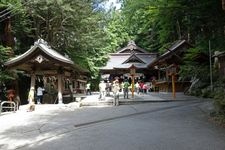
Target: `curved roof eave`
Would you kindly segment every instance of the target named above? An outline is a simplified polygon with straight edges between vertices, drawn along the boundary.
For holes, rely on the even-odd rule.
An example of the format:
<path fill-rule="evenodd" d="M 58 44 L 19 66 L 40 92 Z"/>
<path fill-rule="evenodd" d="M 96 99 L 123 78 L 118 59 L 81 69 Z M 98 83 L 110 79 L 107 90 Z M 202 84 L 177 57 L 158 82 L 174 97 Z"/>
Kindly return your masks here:
<path fill-rule="evenodd" d="M 177 40 L 175 44 L 174 44 L 169 48 L 167 49 L 169 50 L 160 56 L 158 58 L 148 65 L 148 67 L 150 67 L 154 66 L 158 62 L 166 57 L 170 54 L 173 54 L 175 50 L 181 46 L 186 43 L 187 44 L 191 47 L 193 46 L 191 45 L 185 40 L 178 40 L 178 42 Z"/>
<path fill-rule="evenodd" d="M 148 54 L 149 52 L 145 50 L 142 48 L 141 48 L 135 44 L 128 44 L 127 46 L 120 49 L 115 53 L 118 54 L 119 54 L 126 50 L 136 49 L 137 50 L 141 51 L 143 53 Z"/>
<path fill-rule="evenodd" d="M 11 59 L 4 63 L 5 66 L 11 65 L 19 61 L 22 61 L 23 60 L 30 55 L 38 48 L 47 55 L 54 59 L 68 64 L 73 65 L 74 63 L 73 61 L 65 57 L 52 49 L 48 46 L 47 45 L 45 41 L 44 43 L 42 39 L 39 39 L 38 41 L 34 43 L 34 44 L 29 50 L 22 54 L 18 56 Z"/>
<path fill-rule="evenodd" d="M 55 51 L 52 49 L 41 43 L 38 47 L 46 54 L 54 59 L 56 59 L 63 62 L 73 65 L 75 63 L 73 61 L 68 58 L 65 57 L 56 51 Z"/>
<path fill-rule="evenodd" d="M 32 54 L 32 52 L 38 47 L 34 45 L 35 46 L 32 46 L 29 50 L 24 53 L 20 55 L 10 59 L 6 62 L 3 64 L 6 66 L 14 63 L 22 60 L 31 54 Z"/>

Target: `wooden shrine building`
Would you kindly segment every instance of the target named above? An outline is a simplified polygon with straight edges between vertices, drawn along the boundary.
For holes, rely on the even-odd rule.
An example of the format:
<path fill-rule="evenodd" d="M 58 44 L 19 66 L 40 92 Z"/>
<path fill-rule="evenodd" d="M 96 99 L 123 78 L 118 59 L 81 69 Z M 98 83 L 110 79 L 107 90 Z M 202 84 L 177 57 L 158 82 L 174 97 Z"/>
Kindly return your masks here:
<path fill-rule="evenodd" d="M 191 46 L 186 40 L 178 40 L 173 43 L 169 48 L 165 48 L 166 52 L 159 56 L 157 53 L 150 53 L 139 47 L 132 41 L 128 43 L 127 47 L 122 48 L 115 53 L 109 54 L 109 59 L 105 67 L 100 68 L 100 72 L 106 79 L 113 80 L 117 75 L 121 80 L 125 77 L 131 77 L 130 71 L 133 66 L 136 70 L 135 77 L 135 82 L 140 80 L 144 82 L 150 82 L 150 83 L 155 91 L 168 92 L 172 92 L 172 77 L 174 77 L 177 92 L 182 92 L 190 86 L 190 80 L 184 80 L 180 78 L 178 74 L 179 66 L 183 64 L 183 57 L 187 51 Z"/>
<path fill-rule="evenodd" d="M 217 70 L 218 68 L 218 72 L 221 77 L 225 76 L 225 52 L 216 51 L 213 57 L 214 59 L 214 66 Z"/>
<path fill-rule="evenodd" d="M 137 46 L 134 42 L 135 41 L 130 41 L 126 47 L 120 49 L 115 53 L 113 53 L 109 54 L 109 59 L 105 67 L 100 68 L 100 72 L 102 76 L 103 79 L 108 80 L 112 80 L 116 77 L 118 77 L 121 79 L 127 78 L 131 78 L 131 76 L 130 71 L 132 67 L 134 67 L 136 71 L 135 76 L 135 80 L 143 80 L 148 81 L 151 77 L 152 76 L 157 75 L 148 66 L 154 61 L 155 61 L 157 57 L 157 53 L 150 53 L 143 49 Z"/>
<path fill-rule="evenodd" d="M 80 69 L 80 67 L 75 64 L 71 59 L 67 57 L 62 55 L 54 50 L 49 46 L 47 42 L 42 39 L 38 39 L 30 49 L 23 54 L 11 59 L 4 64 L 7 69 L 14 70 L 20 70 L 25 74 L 29 75 L 31 79 L 30 84 L 30 88 L 37 88 L 37 82 L 42 83 L 42 86 L 47 90 L 52 87 L 53 87 L 57 95 L 55 98 L 50 101 L 45 102 L 47 103 L 55 103 L 57 99 L 59 104 L 63 103 L 63 95 L 66 91 L 70 90 L 72 93 L 76 91 L 84 89 L 85 85 L 87 72 Z"/>
<path fill-rule="evenodd" d="M 183 62 L 183 57 L 187 51 L 191 46 L 186 40 L 179 40 L 175 42 L 174 42 L 171 47 L 167 48 L 165 48 L 165 53 L 161 55 L 148 66 L 158 72 L 158 76 L 156 77 L 155 86 L 157 89 L 157 90 L 165 92 L 171 92 L 172 90 L 172 79 L 174 76 L 176 87 L 176 91 L 179 92 L 184 92 L 190 85 L 190 81 L 181 79 L 180 78 L 178 75 L 179 67 Z"/>

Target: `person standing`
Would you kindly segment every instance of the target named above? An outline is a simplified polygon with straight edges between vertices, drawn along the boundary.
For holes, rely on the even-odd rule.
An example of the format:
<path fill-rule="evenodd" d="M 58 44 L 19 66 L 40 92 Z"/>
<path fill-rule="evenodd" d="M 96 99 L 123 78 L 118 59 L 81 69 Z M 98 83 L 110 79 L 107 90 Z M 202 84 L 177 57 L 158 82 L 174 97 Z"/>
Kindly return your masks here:
<path fill-rule="evenodd" d="M 128 100 L 128 93 L 130 84 L 129 83 L 126 79 L 123 85 L 123 86 L 124 99 L 127 98 Z"/>
<path fill-rule="evenodd" d="M 16 91 L 12 88 L 11 88 L 5 92 L 7 92 L 7 97 L 9 101 L 14 101 L 15 95 L 16 95 Z"/>
<path fill-rule="evenodd" d="M 91 95 L 91 89 L 90 88 L 91 84 L 88 82 L 86 85 L 86 95 L 89 95 L 87 94 Z"/>
<path fill-rule="evenodd" d="M 135 87 L 136 93 L 139 94 L 139 84 L 140 83 L 136 82 Z"/>
<path fill-rule="evenodd" d="M 146 83 L 144 83 L 143 88 L 143 93 L 147 94 L 148 87 Z"/>
<path fill-rule="evenodd" d="M 30 112 L 35 110 L 35 104 L 34 97 L 35 91 L 34 87 L 31 87 L 31 88 L 28 95 L 28 110 L 26 111 Z"/>
<path fill-rule="evenodd" d="M 112 91 L 114 95 L 113 104 L 114 106 L 118 106 L 119 104 L 119 95 L 120 87 L 119 82 L 120 81 L 116 80 L 113 82 Z"/>
<path fill-rule="evenodd" d="M 99 98 L 100 100 L 104 100 L 105 99 L 106 89 L 106 83 L 102 80 L 99 84 L 99 88 L 100 94 Z"/>
<path fill-rule="evenodd" d="M 43 96 L 43 92 L 46 90 L 40 86 L 38 86 L 37 91 L 37 104 L 42 104 Z"/>
<path fill-rule="evenodd" d="M 143 93 L 143 89 L 144 83 L 141 81 L 139 84 L 139 92 L 142 93 Z"/>
<path fill-rule="evenodd" d="M 111 86 L 111 82 L 110 84 L 109 79 L 106 84 L 106 96 L 110 96 Z"/>

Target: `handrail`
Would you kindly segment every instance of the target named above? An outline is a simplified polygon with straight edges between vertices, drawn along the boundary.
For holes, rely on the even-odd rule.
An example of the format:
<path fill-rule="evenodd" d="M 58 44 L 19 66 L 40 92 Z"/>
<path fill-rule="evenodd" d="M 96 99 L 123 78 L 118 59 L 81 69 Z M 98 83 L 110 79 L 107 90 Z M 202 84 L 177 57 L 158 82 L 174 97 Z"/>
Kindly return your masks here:
<path fill-rule="evenodd" d="M 2 103 L 1 101 L 0 110 L 0 115 L 1 113 L 3 108 L 13 108 L 13 112 L 17 111 L 15 110 L 18 109 L 18 104 L 14 103 L 16 102 L 10 101 L 3 101 Z M 10 104 L 10 106 L 2 106 L 5 104 Z M 11 104 L 12 104 L 12 105 L 11 106 Z"/>

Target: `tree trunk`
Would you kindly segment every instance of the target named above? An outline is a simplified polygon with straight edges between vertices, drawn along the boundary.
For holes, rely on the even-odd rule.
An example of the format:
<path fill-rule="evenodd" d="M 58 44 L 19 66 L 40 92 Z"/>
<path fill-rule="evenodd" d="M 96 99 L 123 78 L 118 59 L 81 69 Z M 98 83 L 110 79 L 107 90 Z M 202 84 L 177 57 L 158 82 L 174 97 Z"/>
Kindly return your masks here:
<path fill-rule="evenodd" d="M 9 18 L 5 20 L 4 23 L 5 24 L 4 29 L 4 40 L 3 42 L 5 47 L 9 47 L 11 48 L 7 50 L 7 52 L 10 57 L 14 56 L 14 53 L 13 48 L 15 44 L 14 42 L 14 38 L 12 34 L 11 26 L 11 22 L 10 18 Z"/>

